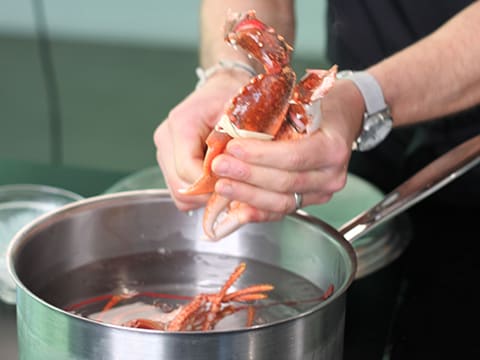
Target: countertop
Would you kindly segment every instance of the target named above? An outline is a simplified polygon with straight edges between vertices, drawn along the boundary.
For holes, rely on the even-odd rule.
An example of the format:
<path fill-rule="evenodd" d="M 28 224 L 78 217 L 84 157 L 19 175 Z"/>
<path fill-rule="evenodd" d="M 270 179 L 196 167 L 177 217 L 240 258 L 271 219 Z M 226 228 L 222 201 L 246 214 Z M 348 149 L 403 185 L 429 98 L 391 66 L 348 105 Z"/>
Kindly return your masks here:
<path fill-rule="evenodd" d="M 435 194 L 407 211 L 412 224 L 413 238 L 407 250 L 393 263 L 374 273 L 354 282 L 348 292 L 345 336 L 344 359 L 385 359 L 480 358 L 480 349 L 475 328 L 479 315 L 477 298 L 473 296 L 480 271 L 480 261 L 477 256 L 480 245 L 477 223 L 480 215 L 479 207 L 457 207 L 440 203 Z M 37 183 L 65 188 L 85 196 L 91 196 L 101 193 L 127 174 L 74 168 L 57 167 L 0 160 L 0 185 L 15 183 Z M 5 360 L 17 359 L 15 307 L 0 302 L 0 359 Z"/>

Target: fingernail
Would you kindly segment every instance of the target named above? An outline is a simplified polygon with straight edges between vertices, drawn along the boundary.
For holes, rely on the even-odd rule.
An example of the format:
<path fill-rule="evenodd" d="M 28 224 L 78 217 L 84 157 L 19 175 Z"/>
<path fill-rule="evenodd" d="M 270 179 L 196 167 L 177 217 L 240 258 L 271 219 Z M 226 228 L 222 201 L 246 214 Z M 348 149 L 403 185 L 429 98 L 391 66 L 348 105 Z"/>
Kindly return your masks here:
<path fill-rule="evenodd" d="M 215 188 L 215 192 L 223 196 L 228 196 L 232 194 L 233 193 L 233 189 L 230 183 L 225 181 L 218 181 L 216 184 Z"/>
<path fill-rule="evenodd" d="M 212 164 L 212 168 L 214 172 L 218 175 L 219 175 L 223 176 L 228 174 L 228 171 L 230 167 L 230 162 L 223 159 L 215 159 Z"/>

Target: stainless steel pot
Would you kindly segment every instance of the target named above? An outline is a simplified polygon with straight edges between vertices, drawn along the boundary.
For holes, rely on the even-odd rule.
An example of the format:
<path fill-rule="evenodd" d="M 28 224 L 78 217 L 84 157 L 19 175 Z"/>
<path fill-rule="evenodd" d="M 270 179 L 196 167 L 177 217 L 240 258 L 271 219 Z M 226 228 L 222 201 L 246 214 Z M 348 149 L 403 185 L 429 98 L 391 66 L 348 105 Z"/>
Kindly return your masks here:
<path fill-rule="evenodd" d="M 355 276 L 356 266 L 355 251 L 350 243 L 463 173 L 480 161 L 480 135 L 438 159 L 391 193 L 375 207 L 354 219 L 338 231 L 322 221 L 300 212 L 275 223 L 250 224 L 218 243 L 202 241 L 201 211 L 188 215 L 177 211 L 167 191 L 143 190 L 100 196 L 76 202 L 44 216 L 21 230 L 13 240 L 8 252 L 9 270 L 17 285 L 17 312 L 19 351 L 21 359 L 277 359 L 342 359 L 346 292 Z M 102 291 L 112 291 L 140 280 L 126 267 L 123 272 L 101 271 L 99 276 L 81 283 L 66 281 L 57 289 L 44 290 L 61 275 L 97 260 L 158 251 L 170 254 L 189 253 L 192 259 L 187 265 L 172 263 L 161 271 L 153 271 L 149 275 L 161 286 L 163 281 L 179 287 L 190 284 L 192 293 L 204 280 L 223 272 L 219 264 L 226 257 L 264 264 L 268 271 L 251 274 L 250 280 L 265 279 L 281 288 L 283 284 L 275 279 L 278 271 L 296 275 L 323 289 L 333 283 L 336 292 L 327 300 L 311 306 L 308 310 L 247 329 L 238 328 L 208 332 L 164 332 L 125 328 L 96 322 L 62 310 L 60 304 L 79 296 L 87 297 Z M 193 261 L 203 254 L 214 255 L 220 262 Z"/>

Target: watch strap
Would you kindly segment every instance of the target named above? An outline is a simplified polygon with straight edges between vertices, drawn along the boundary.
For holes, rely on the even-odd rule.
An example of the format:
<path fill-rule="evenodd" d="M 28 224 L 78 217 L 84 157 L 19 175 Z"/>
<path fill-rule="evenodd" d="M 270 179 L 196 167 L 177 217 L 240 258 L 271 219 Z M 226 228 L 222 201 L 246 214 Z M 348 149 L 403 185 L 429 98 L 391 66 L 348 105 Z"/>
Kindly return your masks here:
<path fill-rule="evenodd" d="M 365 103 L 366 109 L 367 114 L 373 114 L 384 110 L 389 107 L 385 102 L 382 90 L 378 82 L 372 75 L 365 71 L 360 71 L 358 72 L 353 72 L 349 75 L 345 77 L 353 82 L 357 87 L 361 93 L 363 97 Z"/>
<path fill-rule="evenodd" d="M 337 78 L 342 79 L 346 79 L 352 81 L 354 85 L 358 88 L 363 98 L 366 110 L 363 117 L 363 123 L 360 135 L 354 141 L 352 145 L 352 150 L 359 151 L 367 151 L 373 148 L 383 141 L 392 129 L 392 119 L 389 108 L 385 101 L 382 90 L 378 82 L 372 75 L 365 71 L 360 71 L 356 72 L 349 70 L 338 72 Z"/>

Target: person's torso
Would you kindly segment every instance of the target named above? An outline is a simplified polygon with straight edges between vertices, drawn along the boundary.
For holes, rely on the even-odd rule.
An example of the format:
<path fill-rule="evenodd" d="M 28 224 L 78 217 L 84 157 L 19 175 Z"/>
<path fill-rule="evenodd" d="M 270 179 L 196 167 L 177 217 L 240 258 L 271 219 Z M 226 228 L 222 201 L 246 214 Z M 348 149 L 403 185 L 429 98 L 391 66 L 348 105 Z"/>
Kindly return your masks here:
<path fill-rule="evenodd" d="M 473 2 L 472 0 L 338 0 L 329 0 L 327 23 L 328 23 L 328 55 L 330 60 L 338 64 L 341 68 L 360 69 L 367 67 L 409 45 L 431 33 L 464 8 Z"/>

